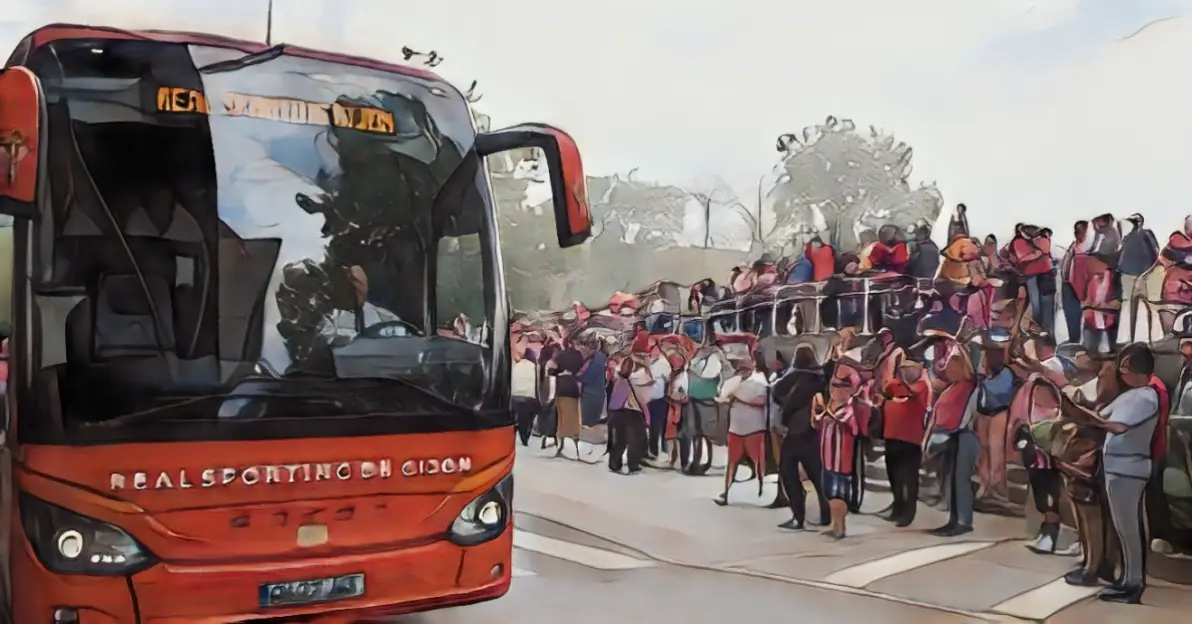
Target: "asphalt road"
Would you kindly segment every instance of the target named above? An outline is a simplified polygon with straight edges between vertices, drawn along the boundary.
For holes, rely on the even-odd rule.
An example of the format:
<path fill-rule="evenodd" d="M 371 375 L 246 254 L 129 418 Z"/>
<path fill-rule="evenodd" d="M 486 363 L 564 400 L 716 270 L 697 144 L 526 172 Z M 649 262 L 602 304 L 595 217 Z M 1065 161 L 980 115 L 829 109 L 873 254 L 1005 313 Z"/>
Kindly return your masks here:
<path fill-rule="evenodd" d="M 721 489 L 720 477 L 694 478 L 655 469 L 634 477 L 610 474 L 602 465 L 552 458 L 535 448 L 519 453 L 516 473 L 514 580 L 510 594 L 495 602 L 407 617 L 398 621 L 409 624 L 578 622 L 599 624 L 643 621 L 722 624 L 743 621 L 768 622 L 790 617 L 810 624 L 848 621 L 881 623 L 1054 622 L 1061 624 L 1169 623 L 1187 620 L 1192 608 L 1192 588 L 1153 581 L 1141 606 L 1111 605 L 1095 600 L 1096 589 L 1068 587 L 1060 577 L 1078 562 L 1074 557 L 1037 556 L 1026 549 L 1024 520 L 979 515 L 974 533 L 955 539 L 935 538 L 922 530 L 943 524 L 943 513 L 923 507 L 914 526 L 899 530 L 869 514 L 850 517 L 850 537 L 836 543 L 814 532 L 784 533 L 774 528 L 789 512 L 761 508 L 754 483 L 733 488 L 730 507 L 716 507 L 710 500 Z M 866 498 L 866 509 L 881 509 L 889 500 L 874 493 Z M 764 494 L 771 495 L 775 484 L 769 483 Z M 582 458 L 594 463 L 598 453 Z"/>
<path fill-rule="evenodd" d="M 737 621 L 768 622 L 778 618 L 798 617 L 802 622 L 828 622 L 840 617 L 889 623 L 964 622 L 969 620 L 916 607 L 892 605 L 884 601 L 726 574 L 664 567 L 611 573 L 596 573 L 564 569 L 566 564 L 551 564 L 549 572 L 536 576 L 516 579 L 509 594 L 499 601 L 410 617 L 402 622 L 432 624 L 471 624 L 479 621 L 514 624 L 569 622 L 588 624 L 632 623 L 645 621 L 723 624 Z"/>

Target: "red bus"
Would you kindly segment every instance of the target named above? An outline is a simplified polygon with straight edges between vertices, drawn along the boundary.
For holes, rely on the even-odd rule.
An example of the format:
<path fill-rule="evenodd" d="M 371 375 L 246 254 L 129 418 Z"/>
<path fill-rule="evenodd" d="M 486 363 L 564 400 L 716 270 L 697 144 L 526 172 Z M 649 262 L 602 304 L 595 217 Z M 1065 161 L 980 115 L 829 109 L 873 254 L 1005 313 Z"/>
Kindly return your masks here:
<path fill-rule="evenodd" d="M 510 149 L 539 148 L 550 171 L 559 245 L 578 245 L 590 235 L 590 220 L 580 155 L 567 133 L 536 123 L 478 135 L 461 91 L 424 70 L 285 45 L 269 46 L 199 34 L 52 25 L 26 36 L 0 74 L 0 213 L 12 217 L 12 321 L 0 488 L 0 620 L 14 624 L 352 621 L 494 599 L 508 591 L 511 570 L 514 437 L 511 413 L 508 315 L 494 203 L 484 157 Z"/>

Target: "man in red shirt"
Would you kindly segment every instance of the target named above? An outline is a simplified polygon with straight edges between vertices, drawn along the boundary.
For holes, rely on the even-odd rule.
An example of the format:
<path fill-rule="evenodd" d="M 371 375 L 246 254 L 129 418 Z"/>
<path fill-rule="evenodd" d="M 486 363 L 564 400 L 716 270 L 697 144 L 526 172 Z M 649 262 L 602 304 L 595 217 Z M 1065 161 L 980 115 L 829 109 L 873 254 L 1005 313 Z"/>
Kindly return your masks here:
<path fill-rule="evenodd" d="M 869 260 L 872 270 L 882 272 L 889 272 L 905 274 L 910 258 L 909 248 L 905 241 L 900 240 L 899 231 L 895 226 L 887 225 L 879 229 L 878 240 L 873 246 L 869 253 Z"/>
<path fill-rule="evenodd" d="M 812 264 L 813 270 L 813 281 L 817 282 L 826 281 L 835 274 L 836 258 L 836 252 L 831 246 L 824 243 L 817 233 L 806 245 L 805 254 Z"/>
<path fill-rule="evenodd" d="M 886 383 L 881 394 L 886 466 L 894 501 L 888 520 L 892 521 L 899 527 L 909 526 L 915 519 L 919 486 L 919 471 L 921 462 L 927 409 L 930 403 L 931 389 L 920 363 L 908 358 L 902 358 L 897 376 Z"/>
<path fill-rule="evenodd" d="M 1010 245 L 1010 254 L 1016 271 L 1025 278 L 1031 314 L 1036 323 L 1046 332 L 1052 333 L 1054 329 L 1054 315 L 1055 277 L 1050 250 L 1051 244 L 1050 238 L 1034 226 L 1020 224 Z"/>

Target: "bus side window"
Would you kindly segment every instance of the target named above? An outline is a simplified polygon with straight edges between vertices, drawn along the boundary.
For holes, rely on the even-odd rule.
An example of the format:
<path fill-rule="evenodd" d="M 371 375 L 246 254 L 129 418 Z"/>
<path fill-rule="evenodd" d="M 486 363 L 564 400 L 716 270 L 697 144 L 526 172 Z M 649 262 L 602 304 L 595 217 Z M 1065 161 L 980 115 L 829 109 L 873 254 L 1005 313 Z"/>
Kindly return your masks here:
<path fill-rule="evenodd" d="M 439 335 L 466 340 L 475 344 L 488 345 L 491 322 L 486 311 L 485 292 L 486 272 L 481 238 L 480 234 L 469 234 L 457 237 L 445 237 L 439 240 L 435 298 L 437 314 L 437 331 Z"/>

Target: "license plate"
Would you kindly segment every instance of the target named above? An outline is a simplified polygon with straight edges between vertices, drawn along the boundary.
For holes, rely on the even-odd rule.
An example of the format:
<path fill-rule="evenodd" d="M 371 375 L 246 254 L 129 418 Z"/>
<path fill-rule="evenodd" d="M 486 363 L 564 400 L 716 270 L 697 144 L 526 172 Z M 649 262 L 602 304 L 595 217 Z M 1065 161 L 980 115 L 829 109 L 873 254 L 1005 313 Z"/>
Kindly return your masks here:
<path fill-rule="evenodd" d="M 362 596 L 365 589 L 364 574 L 357 573 L 335 577 L 298 581 L 266 584 L 259 587 L 259 601 L 261 607 L 277 607 L 302 605 L 347 599 Z"/>

